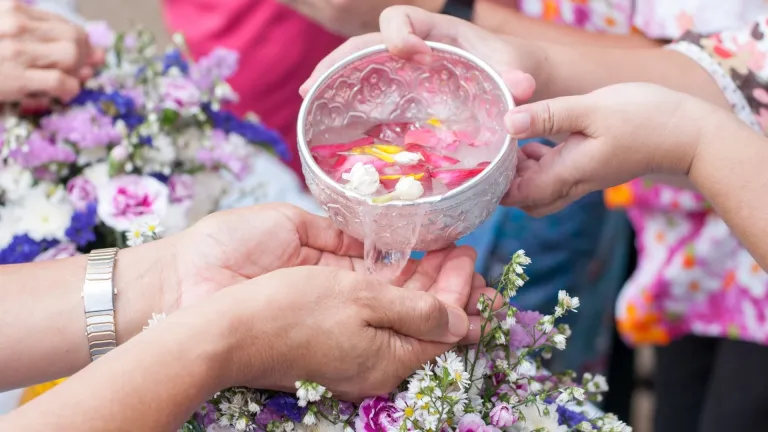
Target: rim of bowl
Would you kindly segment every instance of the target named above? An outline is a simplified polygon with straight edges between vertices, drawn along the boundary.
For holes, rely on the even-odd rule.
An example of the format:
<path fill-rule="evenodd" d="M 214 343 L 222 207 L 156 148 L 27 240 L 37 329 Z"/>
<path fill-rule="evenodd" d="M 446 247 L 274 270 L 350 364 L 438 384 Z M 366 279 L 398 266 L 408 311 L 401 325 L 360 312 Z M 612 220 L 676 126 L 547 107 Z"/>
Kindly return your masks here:
<path fill-rule="evenodd" d="M 380 44 L 359 51 L 338 62 L 321 76 L 315 84 L 311 87 L 303 101 L 299 113 L 297 127 L 297 145 L 302 162 L 308 164 L 312 171 L 319 173 L 320 178 L 335 189 L 350 197 L 366 202 L 371 203 L 372 197 L 359 194 L 344 187 L 339 183 L 335 181 L 323 170 L 319 166 L 312 155 L 305 136 L 304 127 L 308 114 L 309 107 L 321 87 L 340 70 L 353 63 L 366 57 L 388 51 L 386 45 Z M 486 168 L 478 175 L 458 187 L 443 194 L 411 200 L 394 200 L 384 203 L 377 203 L 376 206 L 412 206 L 424 204 L 432 204 L 461 194 L 484 180 L 507 152 L 512 142 L 510 134 L 505 134 L 504 143 L 496 156 Z M 472 54 L 450 45 L 436 42 L 426 41 L 427 45 L 434 51 L 443 51 L 462 58 L 474 64 L 490 76 L 500 89 L 504 101 L 510 110 L 515 107 L 512 95 L 500 75 L 485 62 Z"/>

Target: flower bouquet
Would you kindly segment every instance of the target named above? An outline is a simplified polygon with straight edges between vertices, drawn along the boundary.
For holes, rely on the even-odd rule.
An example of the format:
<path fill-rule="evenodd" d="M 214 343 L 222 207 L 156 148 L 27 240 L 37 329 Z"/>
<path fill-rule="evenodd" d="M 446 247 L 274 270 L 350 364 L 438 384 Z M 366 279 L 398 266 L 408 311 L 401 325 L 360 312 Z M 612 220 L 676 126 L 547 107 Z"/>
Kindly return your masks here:
<path fill-rule="evenodd" d="M 143 31 L 116 34 L 103 24 L 92 24 L 89 29 L 92 42 L 109 50 L 105 66 L 70 104 L 56 106 L 46 113 L 23 113 L 16 107 L 6 106 L 0 127 L 0 265 L 65 257 L 100 247 L 118 247 L 142 242 L 159 221 L 170 232 L 179 231 L 217 208 L 233 182 L 249 175 L 251 159 L 264 150 L 287 158 L 288 150 L 278 134 L 252 119 L 241 119 L 221 107 L 238 97 L 226 81 L 237 69 L 238 53 L 218 49 L 194 62 L 188 54 L 182 37 L 175 35 L 173 47 L 159 55 L 152 35 Z"/>
<path fill-rule="evenodd" d="M 5 107 L 0 124 L 0 265 L 69 257 L 97 248 L 135 245 L 158 235 L 161 224 L 168 233 L 181 230 L 223 205 L 231 206 L 241 192 L 251 195 L 258 192 L 240 190 L 247 182 L 235 186 L 241 179 L 252 179 L 256 159 L 263 168 L 273 158 L 267 152 L 288 158 L 288 149 L 278 134 L 253 119 L 242 119 L 221 108 L 238 97 L 226 81 L 237 69 L 239 54 L 219 48 L 195 62 L 188 54 L 182 37 L 175 35 L 173 46 L 160 54 L 150 33 L 142 31 L 115 34 L 103 23 L 89 25 L 89 34 L 94 44 L 107 50 L 107 63 L 72 102 L 55 106 L 46 113 L 26 113 L 14 106 Z M 46 390 L 41 386 L 27 391 L 24 399 Z"/>
<path fill-rule="evenodd" d="M 604 377 L 585 374 L 578 382 L 573 372 L 551 374 L 542 367 L 541 360 L 548 357 L 555 349 L 564 350 L 570 333 L 567 325 L 556 325 L 556 320 L 579 307 L 579 300 L 562 291 L 552 315 L 543 316 L 537 312 L 521 311 L 509 306 L 501 310 L 490 310 L 496 299 L 482 297 L 477 306 L 485 320 L 479 345 L 471 347 L 460 347 L 446 353 L 411 376 L 393 393 L 366 399 L 359 405 L 336 400 L 320 383 L 296 382 L 297 393 L 291 394 L 238 387 L 222 390 L 201 407 L 182 428 L 182 432 L 307 431 L 403 432 L 408 431 L 449 432 L 554 432 L 579 431 L 628 432 L 632 429 L 612 415 L 599 413 L 589 402 L 600 400 L 607 387 Z M 500 279 L 498 295 L 509 302 L 526 280 L 524 268 L 530 261 L 521 250 L 513 256 Z"/>

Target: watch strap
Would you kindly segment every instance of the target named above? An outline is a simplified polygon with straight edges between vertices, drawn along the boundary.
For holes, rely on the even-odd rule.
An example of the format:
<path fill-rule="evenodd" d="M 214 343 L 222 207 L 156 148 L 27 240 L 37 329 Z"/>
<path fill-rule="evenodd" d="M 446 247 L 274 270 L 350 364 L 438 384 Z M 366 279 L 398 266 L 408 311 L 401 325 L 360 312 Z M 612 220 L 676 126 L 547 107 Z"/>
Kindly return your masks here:
<path fill-rule="evenodd" d="M 93 250 L 88 257 L 82 295 L 84 303 L 86 322 L 86 333 L 90 353 L 93 362 L 116 347 L 115 300 L 116 290 L 113 283 L 114 268 L 118 251 L 116 248 Z"/>

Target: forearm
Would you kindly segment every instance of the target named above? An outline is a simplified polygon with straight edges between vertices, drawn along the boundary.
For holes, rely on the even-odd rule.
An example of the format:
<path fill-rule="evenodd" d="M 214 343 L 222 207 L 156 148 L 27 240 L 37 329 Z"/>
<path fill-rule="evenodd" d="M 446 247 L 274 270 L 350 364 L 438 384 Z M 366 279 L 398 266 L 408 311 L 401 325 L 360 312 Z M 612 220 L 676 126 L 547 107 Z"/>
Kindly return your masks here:
<path fill-rule="evenodd" d="M 87 256 L 78 256 L 67 259 L 18 265 L 0 266 L 0 361 L 3 367 L 0 377 L 0 390 L 20 387 L 70 375 L 91 363 L 85 331 L 84 303 L 81 295 L 84 279 Z M 118 343 L 122 343 L 139 332 L 158 304 L 164 269 L 159 242 L 135 248 L 121 250 L 118 255 L 114 276 L 114 285 L 117 289 L 115 312 Z"/>
<path fill-rule="evenodd" d="M 229 384 L 221 372 L 228 361 L 227 335 L 216 322 L 222 318 L 208 314 L 182 312 L 137 337 L 98 360 L 60 385 L 16 410 L 0 421 L 0 429 L 26 431 L 76 430 L 81 432 L 124 431 L 176 431 L 206 399 Z"/>
<path fill-rule="evenodd" d="M 587 47 L 575 47 L 550 44 L 541 44 L 542 52 L 541 62 L 534 74 L 537 82 L 542 83 L 533 97 L 537 100 L 588 93 L 603 87 L 619 83 L 634 82 L 645 82 L 658 84 L 682 92 L 687 93 L 723 108 L 730 109 L 730 105 L 715 81 L 703 67 L 685 55 L 675 51 L 656 48 L 627 50 Z"/>
<path fill-rule="evenodd" d="M 723 116 L 723 121 L 709 123 L 702 133 L 702 139 L 690 170 L 689 177 L 694 184 L 704 195 L 750 252 L 763 269 L 768 269 L 768 200 L 764 199 L 768 186 L 768 175 L 764 164 L 768 159 L 768 140 L 755 132 L 734 117 L 727 118 Z"/>
<path fill-rule="evenodd" d="M 493 32 L 513 36 L 525 40 L 573 46 L 587 46 L 611 48 L 645 48 L 658 47 L 660 43 L 638 34 L 620 35 L 591 32 L 565 25 L 561 25 L 534 18 L 529 17 L 517 11 L 511 6 L 500 4 L 492 0 L 484 0 L 476 2 L 474 18 L 474 23 Z"/>

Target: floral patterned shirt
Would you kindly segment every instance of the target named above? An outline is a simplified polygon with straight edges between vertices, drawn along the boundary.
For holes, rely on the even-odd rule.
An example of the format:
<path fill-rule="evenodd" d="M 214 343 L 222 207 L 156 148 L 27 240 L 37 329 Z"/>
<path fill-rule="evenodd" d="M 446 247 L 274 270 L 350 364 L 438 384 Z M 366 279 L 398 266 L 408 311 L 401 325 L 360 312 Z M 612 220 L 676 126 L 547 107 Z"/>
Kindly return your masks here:
<path fill-rule="evenodd" d="M 768 277 L 699 193 L 638 180 L 606 191 L 606 201 L 610 207 L 625 207 L 637 234 L 638 267 L 621 292 L 617 305 L 617 319 L 620 332 L 632 344 L 663 344 L 688 333 L 705 336 L 726 337 L 768 344 Z M 653 39 L 674 41 L 666 47 L 690 57 L 709 72 L 731 104 L 736 115 L 753 128 L 768 135 L 768 3 L 763 0 L 518 0 L 518 9 L 527 15 L 596 32 L 624 33 L 639 32 Z"/>

